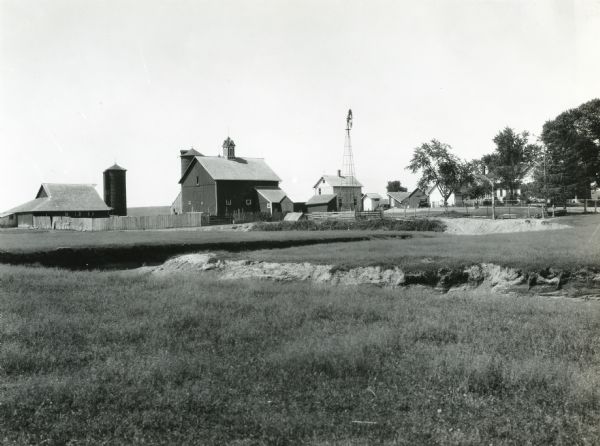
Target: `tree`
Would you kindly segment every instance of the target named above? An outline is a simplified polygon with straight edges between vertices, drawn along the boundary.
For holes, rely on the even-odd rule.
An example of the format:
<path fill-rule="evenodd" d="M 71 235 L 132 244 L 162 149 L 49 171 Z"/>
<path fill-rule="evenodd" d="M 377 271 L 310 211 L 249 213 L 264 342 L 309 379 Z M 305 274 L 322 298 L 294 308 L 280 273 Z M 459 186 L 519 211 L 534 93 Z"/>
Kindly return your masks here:
<path fill-rule="evenodd" d="M 433 139 L 430 143 L 424 143 L 419 147 L 415 148 L 411 161 L 407 169 L 413 173 L 420 172 L 421 176 L 418 183 L 419 187 L 424 190 L 428 190 L 432 186 L 437 187 L 444 201 L 444 206 L 447 207 L 447 202 L 451 194 L 459 190 L 461 186 L 472 181 L 472 175 L 470 164 L 462 161 L 457 157 L 451 153 L 452 147 L 437 140 Z"/>
<path fill-rule="evenodd" d="M 501 185 L 509 191 L 508 198 L 511 200 L 515 199 L 515 192 L 521 185 L 525 177 L 532 168 L 535 159 L 540 150 L 539 146 L 528 143 L 528 132 L 516 133 L 513 129 L 506 127 L 495 136 L 493 141 L 496 145 L 495 151 L 491 154 L 483 156 L 482 160 L 489 170 L 491 174 L 498 178 Z"/>
<path fill-rule="evenodd" d="M 393 181 L 388 181 L 386 188 L 388 193 L 391 192 L 406 192 L 407 188 L 401 186 L 401 182 L 397 180 Z"/>
<path fill-rule="evenodd" d="M 590 184 L 600 180 L 600 99 L 594 99 L 575 108 L 565 111 L 552 120 L 548 121 L 544 124 L 541 139 L 546 147 L 546 177 L 548 194 L 555 201 L 563 202 L 566 207 L 566 201 L 576 196 L 585 199 L 590 198 L 591 191 Z"/>

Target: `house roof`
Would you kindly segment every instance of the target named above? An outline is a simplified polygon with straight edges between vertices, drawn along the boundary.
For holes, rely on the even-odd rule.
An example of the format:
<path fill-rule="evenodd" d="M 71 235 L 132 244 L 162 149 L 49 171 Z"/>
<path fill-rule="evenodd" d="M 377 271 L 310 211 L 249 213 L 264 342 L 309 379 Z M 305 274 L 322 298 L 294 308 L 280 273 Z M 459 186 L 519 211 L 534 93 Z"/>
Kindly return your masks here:
<path fill-rule="evenodd" d="M 306 206 L 317 205 L 322 204 L 326 204 L 330 202 L 336 198 L 338 194 L 323 194 L 321 195 L 315 195 L 310 198 L 306 203 Z"/>
<path fill-rule="evenodd" d="M 322 175 L 317 182 L 313 187 L 314 188 L 318 187 L 319 183 L 323 180 L 328 184 L 333 187 L 360 187 L 364 186 L 353 176 L 344 177 L 346 176 L 329 175 Z"/>
<path fill-rule="evenodd" d="M 257 187 L 255 191 L 261 195 L 268 201 L 274 203 L 280 203 L 287 195 L 283 190 L 279 188 L 275 188 Z"/>
<path fill-rule="evenodd" d="M 228 159 L 224 157 L 195 156 L 193 161 L 188 167 L 179 182 L 182 183 L 185 178 L 194 166 L 196 162 L 202 166 L 214 180 L 240 180 L 263 181 L 274 181 L 279 182 L 281 180 L 262 158 L 238 158 Z"/>
<path fill-rule="evenodd" d="M 92 184 L 69 184 L 43 183 L 41 186 L 35 199 L 0 214 L 2 216 L 18 213 L 69 211 L 108 211 L 110 208 L 105 204 Z"/>

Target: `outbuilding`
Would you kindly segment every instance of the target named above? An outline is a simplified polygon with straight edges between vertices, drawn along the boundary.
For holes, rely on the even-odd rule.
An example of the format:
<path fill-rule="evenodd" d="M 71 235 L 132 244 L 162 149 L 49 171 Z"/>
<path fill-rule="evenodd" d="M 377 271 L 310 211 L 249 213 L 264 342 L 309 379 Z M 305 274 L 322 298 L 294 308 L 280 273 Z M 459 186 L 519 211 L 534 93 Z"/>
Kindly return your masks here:
<path fill-rule="evenodd" d="M 409 208 L 428 207 L 428 197 L 426 193 L 419 188 L 415 188 L 412 192 L 388 192 L 387 195 L 389 199 L 389 204 L 390 208 Z"/>
<path fill-rule="evenodd" d="M 16 227 L 31 227 L 34 223 L 34 217 L 42 216 L 53 217 L 59 217 L 63 216 L 85 218 L 83 217 L 94 218 L 108 217 L 111 209 L 104 202 L 96 190 L 94 184 L 71 184 L 43 183 L 39 189 L 35 199 L 0 214 L 3 226 Z"/>
<path fill-rule="evenodd" d="M 336 194 L 322 194 L 312 196 L 306 203 L 307 213 L 320 212 L 334 212 L 338 210 L 337 205 L 338 202 Z"/>

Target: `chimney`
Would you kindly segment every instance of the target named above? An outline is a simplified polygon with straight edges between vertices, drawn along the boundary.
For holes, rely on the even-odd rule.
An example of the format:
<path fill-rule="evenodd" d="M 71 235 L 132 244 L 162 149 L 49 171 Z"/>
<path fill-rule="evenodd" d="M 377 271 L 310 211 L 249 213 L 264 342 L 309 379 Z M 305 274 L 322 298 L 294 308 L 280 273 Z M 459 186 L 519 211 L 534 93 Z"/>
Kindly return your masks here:
<path fill-rule="evenodd" d="M 227 138 L 223 143 L 223 156 L 227 158 L 228 159 L 234 159 L 235 157 L 235 144 L 233 140 L 229 137 L 227 137 Z"/>
<path fill-rule="evenodd" d="M 340 177 L 341 177 L 341 171 L 339 168 L 337 171 L 337 176 Z"/>

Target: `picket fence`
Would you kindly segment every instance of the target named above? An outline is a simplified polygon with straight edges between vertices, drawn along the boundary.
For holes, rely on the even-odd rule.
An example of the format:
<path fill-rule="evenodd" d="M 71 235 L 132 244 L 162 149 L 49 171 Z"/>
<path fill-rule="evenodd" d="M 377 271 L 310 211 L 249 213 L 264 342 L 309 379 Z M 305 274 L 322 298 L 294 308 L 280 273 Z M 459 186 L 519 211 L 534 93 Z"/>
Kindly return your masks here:
<path fill-rule="evenodd" d="M 202 227 L 202 213 L 198 212 L 175 215 L 141 216 L 134 217 L 120 216 L 113 216 L 106 218 L 86 218 L 35 216 L 33 218 L 33 227 L 41 229 L 71 230 L 80 231 L 104 231 L 127 230 L 152 230 L 191 227 Z"/>

